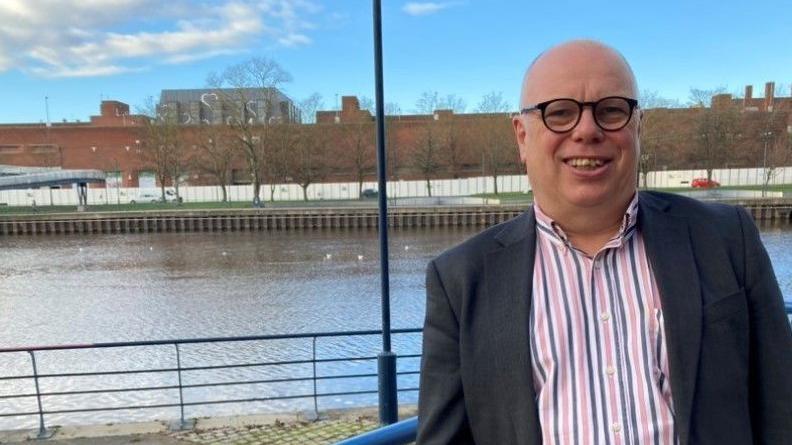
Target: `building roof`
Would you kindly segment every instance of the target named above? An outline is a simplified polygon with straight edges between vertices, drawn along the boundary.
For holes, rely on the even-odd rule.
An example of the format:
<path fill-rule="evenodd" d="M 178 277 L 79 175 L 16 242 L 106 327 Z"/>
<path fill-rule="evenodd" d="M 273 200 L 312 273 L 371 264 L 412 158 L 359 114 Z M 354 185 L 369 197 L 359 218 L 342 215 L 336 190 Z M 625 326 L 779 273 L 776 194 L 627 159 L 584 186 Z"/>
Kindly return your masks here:
<path fill-rule="evenodd" d="M 167 89 L 161 91 L 160 103 L 169 103 L 176 102 L 180 103 L 199 102 L 205 102 L 209 100 L 217 100 L 217 93 L 223 93 L 228 96 L 233 97 L 241 92 L 246 100 L 266 100 L 271 99 L 268 95 L 274 93 L 278 102 L 286 101 L 291 103 L 291 99 L 275 88 L 243 88 L 239 89 L 229 88 L 205 88 L 203 89 Z"/>

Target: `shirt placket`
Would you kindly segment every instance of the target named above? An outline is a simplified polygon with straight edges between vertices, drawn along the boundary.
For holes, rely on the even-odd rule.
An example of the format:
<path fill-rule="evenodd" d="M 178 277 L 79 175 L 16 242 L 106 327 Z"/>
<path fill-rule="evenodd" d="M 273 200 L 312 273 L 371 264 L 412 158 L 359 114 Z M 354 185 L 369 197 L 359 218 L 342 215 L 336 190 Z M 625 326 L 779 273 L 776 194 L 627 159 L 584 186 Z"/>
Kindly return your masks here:
<path fill-rule="evenodd" d="M 624 434 L 624 421 L 622 411 L 622 389 L 625 383 L 621 381 L 623 368 L 620 357 L 622 345 L 619 338 L 613 312 L 612 300 L 608 289 L 605 263 L 608 250 L 604 249 L 591 258 L 586 258 L 587 268 L 590 272 L 589 285 L 589 294 L 596 296 L 596 300 L 598 312 L 595 316 L 597 321 L 596 326 L 599 331 L 603 349 L 601 363 L 605 369 L 598 370 L 605 375 L 605 383 L 602 396 L 607 400 L 606 404 L 610 421 L 606 434 L 610 434 L 611 442 L 617 444 L 625 443 Z"/>

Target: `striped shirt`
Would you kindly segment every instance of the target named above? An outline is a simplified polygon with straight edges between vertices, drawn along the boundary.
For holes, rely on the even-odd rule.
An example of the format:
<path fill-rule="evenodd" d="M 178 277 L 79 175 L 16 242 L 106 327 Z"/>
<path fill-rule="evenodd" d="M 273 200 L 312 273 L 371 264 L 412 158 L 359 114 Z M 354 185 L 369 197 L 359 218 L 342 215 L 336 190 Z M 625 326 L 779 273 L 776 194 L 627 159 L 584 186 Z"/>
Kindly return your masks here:
<path fill-rule="evenodd" d="M 620 230 L 593 258 L 571 245 L 561 228 L 535 205 L 537 235 L 530 320 L 532 368 L 544 444 L 638 444 L 667 445 L 676 444 L 674 418 L 660 298 L 640 231 L 636 225 L 638 209 L 637 193 L 629 206 Z"/>

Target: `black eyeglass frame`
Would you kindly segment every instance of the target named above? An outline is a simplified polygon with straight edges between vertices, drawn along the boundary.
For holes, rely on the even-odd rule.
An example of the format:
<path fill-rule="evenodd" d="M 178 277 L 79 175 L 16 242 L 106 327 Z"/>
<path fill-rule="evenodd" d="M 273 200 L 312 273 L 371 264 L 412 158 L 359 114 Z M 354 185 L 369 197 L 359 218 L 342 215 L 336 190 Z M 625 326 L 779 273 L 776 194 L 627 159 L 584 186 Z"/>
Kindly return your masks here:
<path fill-rule="evenodd" d="M 543 123 L 548 130 L 559 134 L 566 133 L 574 129 L 579 123 L 583 113 L 583 108 L 587 106 L 591 106 L 593 118 L 597 126 L 604 131 L 619 131 L 628 125 L 636 108 L 639 108 L 637 99 L 620 96 L 607 96 L 596 101 L 580 102 L 571 98 L 558 98 L 531 105 L 520 110 L 520 114 L 526 114 L 535 111 L 540 111 Z M 578 107 L 577 119 L 571 127 L 565 130 L 556 130 L 550 127 L 547 122 L 545 116 L 545 109 L 552 103 L 563 100 L 574 102 Z M 629 107 L 629 114 L 623 125 L 616 128 L 604 128 L 597 118 L 596 107 L 602 102 L 611 99 L 621 99 L 626 101 Z"/>

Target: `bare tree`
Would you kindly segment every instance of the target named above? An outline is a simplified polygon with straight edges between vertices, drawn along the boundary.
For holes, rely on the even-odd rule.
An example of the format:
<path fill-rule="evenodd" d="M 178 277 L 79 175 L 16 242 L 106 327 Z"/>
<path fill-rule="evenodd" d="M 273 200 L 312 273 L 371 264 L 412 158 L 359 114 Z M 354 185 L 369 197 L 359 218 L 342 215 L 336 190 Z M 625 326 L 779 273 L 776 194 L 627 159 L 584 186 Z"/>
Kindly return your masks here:
<path fill-rule="evenodd" d="M 270 192 L 270 201 L 275 201 L 275 193 L 279 184 L 288 182 L 292 179 L 289 175 L 289 167 L 288 163 L 290 156 L 293 156 L 300 136 L 299 131 L 300 126 L 294 125 L 280 125 L 272 128 L 272 143 L 269 148 L 265 153 L 263 174 L 262 178 L 269 184 Z"/>
<path fill-rule="evenodd" d="M 277 87 L 291 80 L 291 76 L 275 61 L 261 57 L 257 57 L 226 68 L 221 74 L 211 73 L 207 80 L 208 86 L 216 88 L 224 110 L 229 111 L 226 123 L 234 130 L 247 163 L 253 186 L 253 206 L 260 206 L 260 190 L 267 151 L 271 145 L 273 136 L 272 126 L 278 123 L 274 110 L 279 105 Z"/>
<path fill-rule="evenodd" d="M 370 121 L 362 121 L 344 124 L 341 130 L 341 136 L 342 142 L 346 149 L 344 152 L 351 162 L 358 185 L 358 197 L 362 193 L 364 180 L 375 172 L 376 164 L 376 160 L 374 128 L 374 123 Z"/>
<path fill-rule="evenodd" d="M 359 95 L 359 105 L 361 110 L 365 110 L 369 111 L 372 115 L 376 115 L 376 106 L 375 101 L 371 98 L 367 96 L 363 95 Z M 401 114 L 401 108 L 398 103 L 392 102 L 386 102 L 384 106 L 384 111 L 386 116 L 393 116 Z"/>
<path fill-rule="evenodd" d="M 162 202 L 166 200 L 165 186 L 169 179 L 173 182 L 178 200 L 179 194 L 179 184 L 181 175 L 185 171 L 186 157 L 184 152 L 185 142 L 179 126 L 177 114 L 170 112 L 166 109 L 158 111 L 153 97 L 149 97 L 139 112 L 146 116 L 139 131 L 139 138 L 141 142 L 141 148 L 144 160 L 154 169 L 156 178 L 160 185 Z"/>
<path fill-rule="evenodd" d="M 418 100 L 416 102 L 416 111 L 420 114 L 432 114 L 435 110 L 446 109 L 451 110 L 457 113 L 463 113 L 466 108 L 466 104 L 464 100 L 452 94 L 441 97 L 438 92 L 435 91 L 431 92 L 427 91 L 422 93 Z"/>
<path fill-rule="evenodd" d="M 674 110 L 658 108 L 651 108 L 640 111 L 641 120 L 640 127 L 640 148 L 639 169 L 643 182 L 642 187 L 647 188 L 648 174 L 658 169 L 660 165 L 668 162 L 669 158 L 679 159 L 684 157 L 679 148 L 679 141 L 689 139 L 688 131 L 679 127 L 678 113 Z"/>
<path fill-rule="evenodd" d="M 415 141 L 412 152 L 412 163 L 415 169 L 420 172 L 426 183 L 429 197 L 432 197 L 431 180 L 439 171 L 441 166 L 440 161 L 440 155 L 442 151 L 441 142 L 438 134 L 437 123 L 434 121 L 430 121 L 425 124 L 421 130 L 418 130 L 419 134 Z"/>
<path fill-rule="evenodd" d="M 517 153 L 512 133 L 509 111 L 510 106 L 503 96 L 501 92 L 491 92 L 484 95 L 476 108 L 476 112 L 488 114 L 477 120 L 476 129 L 481 139 L 482 161 L 483 171 L 493 178 L 495 195 L 499 194 L 498 185 L 498 177 L 508 171 L 512 171 L 517 164 L 514 159 Z"/>
<path fill-rule="evenodd" d="M 704 108 L 711 106 L 712 97 L 716 95 L 726 93 L 726 88 L 721 86 L 713 89 L 707 89 L 691 88 L 689 91 L 688 105 L 692 107 Z"/>
<path fill-rule="evenodd" d="M 299 126 L 295 125 L 289 125 L 293 128 L 284 128 L 285 131 L 293 131 L 297 136 L 293 150 L 287 155 L 286 162 L 288 174 L 303 190 L 303 200 L 308 201 L 307 189 L 310 185 L 321 181 L 326 177 L 329 169 L 326 156 L 329 130 L 326 124 L 304 124 Z"/>
<path fill-rule="evenodd" d="M 362 96 L 362 94 L 359 98 L 359 105 L 361 110 L 368 110 L 372 115 L 376 115 L 376 105 L 373 99 L 367 96 Z"/>
<path fill-rule="evenodd" d="M 316 112 L 324 107 L 324 103 L 321 95 L 316 92 L 299 102 L 300 109 L 301 121 L 303 123 L 316 123 Z"/>
<path fill-rule="evenodd" d="M 697 121 L 697 130 L 695 150 L 694 156 L 702 167 L 706 169 L 707 179 L 712 180 L 712 170 L 723 166 L 730 159 L 739 131 L 739 114 L 735 108 L 729 107 L 725 109 L 716 109 L 708 108 L 702 109 Z"/>
<path fill-rule="evenodd" d="M 682 108 L 683 104 L 679 100 L 667 98 L 660 95 L 656 90 L 640 90 L 638 101 L 641 109 L 646 110 L 658 108 Z M 696 93 L 697 97 L 700 93 Z"/>
<path fill-rule="evenodd" d="M 192 159 L 193 168 L 208 174 L 215 178 L 221 187 L 222 195 L 222 202 L 228 202 L 227 187 L 230 183 L 231 175 L 231 167 L 239 150 L 239 142 L 229 127 L 222 125 L 206 125 L 196 127 L 193 140 L 197 153 Z"/>
<path fill-rule="evenodd" d="M 779 167 L 787 165 L 792 159 L 792 134 L 786 129 L 786 113 L 775 111 L 766 113 L 763 120 L 764 121 L 757 138 L 762 142 L 763 156 L 762 160 L 763 168 L 763 197 L 765 194 L 770 182 L 778 172 Z"/>

